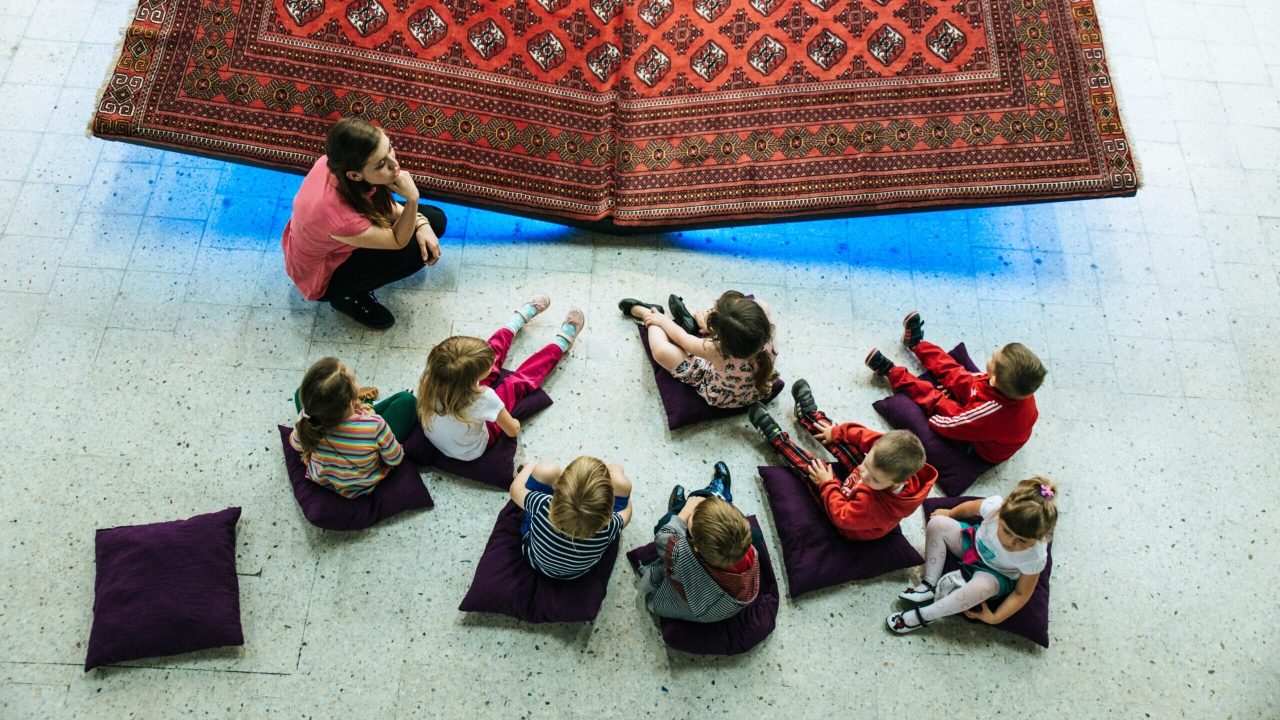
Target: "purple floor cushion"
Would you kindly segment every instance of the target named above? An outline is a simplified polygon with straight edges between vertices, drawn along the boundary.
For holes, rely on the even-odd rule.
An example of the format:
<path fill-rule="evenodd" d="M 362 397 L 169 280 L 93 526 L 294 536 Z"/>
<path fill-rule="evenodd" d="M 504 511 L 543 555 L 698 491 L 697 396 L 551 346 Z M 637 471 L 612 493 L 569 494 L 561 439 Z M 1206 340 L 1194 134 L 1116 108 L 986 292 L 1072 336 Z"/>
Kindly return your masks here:
<path fill-rule="evenodd" d="M 927 413 L 905 394 L 895 394 L 873 403 L 873 407 L 893 428 L 909 430 L 918 436 L 925 448 L 927 461 L 938 470 L 939 476 L 936 483 L 947 495 L 957 495 L 968 489 L 981 475 L 994 466 L 973 452 L 970 445 L 945 438 L 937 434 L 929 425 Z M 979 372 L 968 354 L 965 345 L 961 343 L 948 353 L 955 360 L 973 372 Z M 926 373 L 918 377 L 931 382 L 932 376 Z"/>
<path fill-rule="evenodd" d="M 664 642 L 673 649 L 698 655 L 736 655 L 749 651 L 771 634 L 775 627 L 779 604 L 779 590 L 770 557 L 756 518 L 749 515 L 748 520 L 752 527 L 755 547 L 761 564 L 760 588 L 756 599 L 734 617 L 719 622 L 701 623 L 659 617 L 659 623 Z M 653 542 L 628 552 L 627 559 L 635 570 L 657 558 L 657 550 Z"/>
<path fill-rule="evenodd" d="M 444 455 L 427 439 L 419 423 L 415 425 L 403 444 L 407 458 L 420 467 L 431 467 L 504 490 L 509 487 L 515 472 L 514 464 L 518 441 L 504 434 L 476 460 L 460 461 Z M 545 391 L 539 389 L 518 401 L 511 415 L 522 422 L 550 406 L 554 403 Z M 504 379 L 512 373 L 504 369 L 500 375 Z"/>
<path fill-rule="evenodd" d="M 308 479 L 301 455 L 290 445 L 289 438 L 293 428 L 278 425 L 282 443 L 286 467 L 296 500 L 308 522 L 323 529 L 338 531 L 353 531 L 367 529 L 382 520 L 406 511 L 434 507 L 434 502 L 416 467 L 408 459 L 392 469 L 390 473 L 371 493 L 355 498 L 349 499 Z"/>
<path fill-rule="evenodd" d="M 477 568 L 471 587 L 459 606 L 459 611 L 497 613 L 533 623 L 558 622 L 589 622 L 595 619 L 605 598 L 610 577 L 618 552 L 618 540 L 614 542 L 589 573 L 573 580 L 561 580 L 549 578 L 535 571 L 522 554 L 520 531 L 523 510 L 513 502 L 508 502 L 499 515 Z"/>
<path fill-rule="evenodd" d="M 1052 541 L 1048 548 L 1048 557 L 1045 568 L 1040 575 L 1035 589 L 1024 607 L 1001 623 L 992 627 L 1026 638 L 1046 648 L 1050 645 L 1048 634 L 1050 587 L 1050 577 L 1053 563 L 1052 556 Z M 969 500 L 980 499 L 972 496 L 964 497 L 938 498 L 926 499 L 923 505 L 926 513 L 926 519 L 935 510 L 940 508 L 949 509 Z M 959 568 L 958 560 L 949 554 L 943 571 L 950 572 Z M 966 522 L 978 522 L 980 518 L 975 516 L 967 518 L 956 518 Z M 959 616 L 972 623 L 986 625 L 980 621 Z M 988 605 L 992 611 L 998 610 L 999 605 Z"/>
<path fill-rule="evenodd" d="M 100 529 L 96 533 L 96 573 L 93 618 L 84 670 L 139 658 L 173 655 L 216 647 L 243 645 L 236 563 L 236 526 L 242 510 L 238 506 L 178 521 Z"/>
<path fill-rule="evenodd" d="M 799 478 L 787 467 L 758 467 L 779 536 L 790 596 L 795 598 L 812 591 L 853 581 L 873 578 L 888 572 L 923 564 L 923 559 L 898 528 L 882 538 L 870 541 L 854 541 L 841 536 L 807 486 L 809 480 Z M 841 477 L 848 472 L 838 466 L 832 466 Z"/>
<path fill-rule="evenodd" d="M 705 421 L 734 417 L 743 414 L 747 411 L 747 407 L 728 409 L 711 406 L 699 395 L 693 387 L 677 380 L 664 368 L 653 359 L 645 327 L 640 326 L 639 334 L 647 356 L 653 367 L 655 379 L 663 407 L 667 416 L 668 428 L 673 430 Z M 786 384 L 779 378 L 774 382 L 769 401 L 777 397 Z"/>

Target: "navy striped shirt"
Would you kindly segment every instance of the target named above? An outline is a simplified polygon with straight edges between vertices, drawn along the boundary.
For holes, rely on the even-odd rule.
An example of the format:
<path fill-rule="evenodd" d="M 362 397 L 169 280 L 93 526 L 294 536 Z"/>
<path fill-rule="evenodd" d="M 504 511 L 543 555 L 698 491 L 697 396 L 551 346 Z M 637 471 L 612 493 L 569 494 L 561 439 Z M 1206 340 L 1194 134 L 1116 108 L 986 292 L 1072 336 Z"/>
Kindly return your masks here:
<path fill-rule="evenodd" d="M 523 551 L 526 558 L 536 570 L 550 577 L 560 579 L 572 579 L 584 575 L 597 563 L 622 530 L 624 521 L 616 511 L 606 526 L 590 538 L 574 539 L 563 534 L 550 523 L 549 514 L 552 496 L 542 492 L 529 492 L 524 499 L 525 511 L 530 519 L 530 532 L 524 537 Z"/>

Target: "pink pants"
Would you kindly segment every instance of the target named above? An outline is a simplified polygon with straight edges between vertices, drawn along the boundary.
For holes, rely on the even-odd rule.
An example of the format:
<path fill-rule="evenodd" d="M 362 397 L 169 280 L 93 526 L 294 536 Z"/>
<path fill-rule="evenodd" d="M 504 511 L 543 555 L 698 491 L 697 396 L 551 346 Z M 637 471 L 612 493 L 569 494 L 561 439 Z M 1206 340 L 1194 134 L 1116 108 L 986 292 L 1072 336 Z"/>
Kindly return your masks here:
<path fill-rule="evenodd" d="M 541 387 L 545 379 L 556 366 L 564 353 L 556 344 L 548 344 L 526 359 L 515 371 L 500 382 L 500 373 L 515 336 L 511 330 L 504 327 L 493 334 L 488 341 L 495 353 L 495 361 L 490 373 L 481 383 L 493 388 L 508 412 L 512 412 L 519 401 Z M 503 433 L 496 422 L 486 422 L 489 446 L 493 445 Z"/>

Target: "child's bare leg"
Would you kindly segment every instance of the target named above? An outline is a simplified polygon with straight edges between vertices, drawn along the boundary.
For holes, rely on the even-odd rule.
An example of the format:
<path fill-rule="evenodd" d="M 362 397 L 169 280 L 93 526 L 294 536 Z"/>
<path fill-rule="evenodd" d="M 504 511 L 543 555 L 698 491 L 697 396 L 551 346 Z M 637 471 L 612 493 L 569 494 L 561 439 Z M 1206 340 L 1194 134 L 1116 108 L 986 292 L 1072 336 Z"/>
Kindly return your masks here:
<path fill-rule="evenodd" d="M 545 485 L 554 487 L 555 484 L 562 472 L 561 468 L 558 464 L 547 461 L 538 461 L 532 469 L 531 475 L 535 480 Z"/>
<path fill-rule="evenodd" d="M 650 325 L 645 329 L 649 343 L 651 355 L 656 362 L 669 372 L 673 372 L 678 365 L 686 359 L 686 354 L 684 350 L 670 340 L 663 329 L 655 325 Z M 633 317 L 642 320 L 655 311 L 649 308 L 637 305 L 630 311 Z"/>

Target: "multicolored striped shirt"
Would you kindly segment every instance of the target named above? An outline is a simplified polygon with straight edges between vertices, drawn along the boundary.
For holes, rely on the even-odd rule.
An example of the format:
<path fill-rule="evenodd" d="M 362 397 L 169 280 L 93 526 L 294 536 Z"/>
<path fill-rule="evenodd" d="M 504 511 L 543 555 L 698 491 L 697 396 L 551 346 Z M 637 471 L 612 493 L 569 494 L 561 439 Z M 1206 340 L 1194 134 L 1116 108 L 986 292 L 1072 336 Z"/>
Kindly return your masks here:
<path fill-rule="evenodd" d="M 307 475 L 312 481 L 329 488 L 346 498 L 354 498 L 368 493 L 389 474 L 390 468 L 400 464 L 404 458 L 403 450 L 383 418 L 375 414 L 361 414 L 350 418 L 326 435 L 311 454 L 307 462 Z M 290 437 L 290 445 L 301 453 L 303 449 L 295 431 Z"/>

